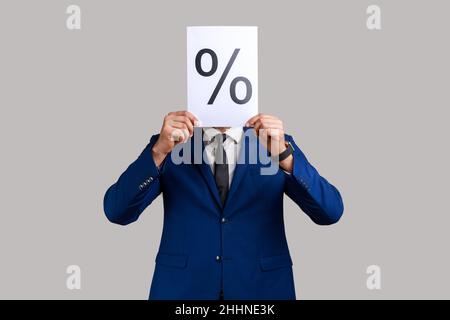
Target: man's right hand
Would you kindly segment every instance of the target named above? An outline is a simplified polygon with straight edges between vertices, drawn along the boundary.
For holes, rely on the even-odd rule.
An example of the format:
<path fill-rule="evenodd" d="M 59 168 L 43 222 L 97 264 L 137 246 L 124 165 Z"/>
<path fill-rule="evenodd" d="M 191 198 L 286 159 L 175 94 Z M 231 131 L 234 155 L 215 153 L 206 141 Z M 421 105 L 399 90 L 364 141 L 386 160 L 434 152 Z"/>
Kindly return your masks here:
<path fill-rule="evenodd" d="M 159 137 L 152 149 L 152 154 L 156 165 L 159 167 L 167 155 L 171 152 L 175 145 L 186 142 L 193 134 L 194 126 L 198 124 L 198 119 L 188 111 L 178 111 L 176 112 L 171 112 L 164 117 L 164 121 L 160 133 Z"/>

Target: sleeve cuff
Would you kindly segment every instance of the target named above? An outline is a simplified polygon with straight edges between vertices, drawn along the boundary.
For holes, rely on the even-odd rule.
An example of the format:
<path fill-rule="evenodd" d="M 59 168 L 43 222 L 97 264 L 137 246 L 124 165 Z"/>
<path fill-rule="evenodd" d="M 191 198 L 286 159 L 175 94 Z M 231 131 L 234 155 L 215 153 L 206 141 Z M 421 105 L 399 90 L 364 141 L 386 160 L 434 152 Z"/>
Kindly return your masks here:
<path fill-rule="evenodd" d="M 308 162 L 305 155 L 303 153 L 295 143 L 291 137 L 287 135 L 287 140 L 291 145 L 294 150 L 292 154 L 294 159 L 293 168 L 292 173 L 288 175 L 305 189 L 309 192 L 311 184 L 311 180 L 307 173 L 307 166 Z"/>
<path fill-rule="evenodd" d="M 155 180 L 159 178 L 163 163 L 159 170 L 153 159 L 153 156 L 151 150 L 158 137 L 159 136 L 155 135 L 151 139 L 149 143 L 145 148 L 135 163 L 136 167 L 136 171 L 140 173 L 136 175 L 137 179 L 135 183 L 140 191 L 147 189 Z"/>

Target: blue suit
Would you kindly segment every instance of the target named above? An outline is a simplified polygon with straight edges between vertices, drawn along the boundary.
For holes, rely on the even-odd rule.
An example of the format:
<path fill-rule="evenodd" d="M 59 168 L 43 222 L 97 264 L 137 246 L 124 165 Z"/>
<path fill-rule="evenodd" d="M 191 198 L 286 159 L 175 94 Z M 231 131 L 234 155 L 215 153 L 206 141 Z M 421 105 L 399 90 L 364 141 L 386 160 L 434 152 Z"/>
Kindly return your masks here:
<path fill-rule="evenodd" d="M 286 139 L 294 148 L 294 165 L 292 175 L 280 170 L 274 175 L 260 175 L 261 164 L 237 164 L 226 202 L 222 206 L 211 168 L 207 163 L 195 164 L 174 164 L 169 154 L 160 170 L 154 163 L 151 150 L 159 135 L 155 135 L 140 155 L 108 190 L 104 198 L 104 209 L 107 217 L 111 222 L 124 225 L 134 222 L 159 194 L 163 195 L 164 211 L 164 225 L 149 297 L 151 299 L 218 299 L 220 291 L 223 290 L 224 299 L 295 299 L 295 293 L 291 259 L 286 239 L 283 216 L 283 199 L 285 193 L 317 224 L 326 225 L 338 222 L 343 212 L 343 203 L 338 190 L 323 178 L 309 162 L 290 136 L 286 134 Z M 241 151 L 241 155 L 248 156 L 248 147 Z"/>

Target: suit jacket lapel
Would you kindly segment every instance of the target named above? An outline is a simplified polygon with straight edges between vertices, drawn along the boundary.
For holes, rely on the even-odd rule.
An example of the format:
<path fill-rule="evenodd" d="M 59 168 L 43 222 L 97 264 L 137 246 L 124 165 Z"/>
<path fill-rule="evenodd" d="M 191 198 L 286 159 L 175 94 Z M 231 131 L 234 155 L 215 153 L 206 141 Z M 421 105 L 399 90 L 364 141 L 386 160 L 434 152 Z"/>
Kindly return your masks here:
<path fill-rule="evenodd" d="M 218 190 L 211 168 L 209 164 L 205 162 L 203 156 L 205 145 L 203 140 L 203 136 L 202 129 L 198 128 L 193 135 L 197 135 L 197 139 L 191 138 L 191 160 L 194 165 L 198 170 L 202 176 L 210 191 L 213 197 L 219 206 L 222 207 L 220 196 Z M 194 161 L 194 156 L 196 152 L 200 153 L 200 149 L 199 146 L 195 147 L 195 143 L 200 144 L 198 139 L 199 135 L 201 138 L 201 154 L 197 154 L 197 157 L 201 157 L 201 163 L 197 163 L 198 161 Z"/>
<path fill-rule="evenodd" d="M 248 162 L 250 149 L 252 152 L 255 151 L 250 148 L 256 147 L 251 143 L 247 142 L 245 132 L 250 128 L 244 128 L 244 132 L 241 143 L 241 148 L 238 161 L 237 162 L 229 192 L 226 200 L 225 205 L 226 206 L 232 201 L 234 196 L 235 196 L 241 182 L 245 177 L 248 171 L 249 166 Z"/>

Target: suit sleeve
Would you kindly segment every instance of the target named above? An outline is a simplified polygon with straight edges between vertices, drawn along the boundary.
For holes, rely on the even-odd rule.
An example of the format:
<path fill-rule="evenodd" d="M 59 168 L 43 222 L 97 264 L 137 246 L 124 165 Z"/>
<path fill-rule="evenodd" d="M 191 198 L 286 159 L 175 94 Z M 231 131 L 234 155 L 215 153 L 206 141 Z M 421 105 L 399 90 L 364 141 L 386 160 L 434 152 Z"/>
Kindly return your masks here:
<path fill-rule="evenodd" d="M 316 224 L 323 225 L 327 225 L 335 223 L 341 218 L 344 209 L 342 199 L 338 190 L 324 178 L 317 171 L 308 161 L 303 153 L 293 140 L 292 136 L 286 135 L 286 140 L 294 149 L 293 155 L 294 159 L 293 170 L 292 174 L 286 174 L 285 188 L 285 192 Z"/>
<path fill-rule="evenodd" d="M 159 135 L 154 135 L 139 157 L 132 163 L 128 167 L 120 176 L 118 180 L 108 189 L 104 197 L 104 211 L 107 217 L 110 222 L 122 225 L 126 225 L 137 220 L 146 207 L 151 204 L 154 199 L 161 193 L 160 177 L 160 173 L 153 159 L 151 150 Z"/>

